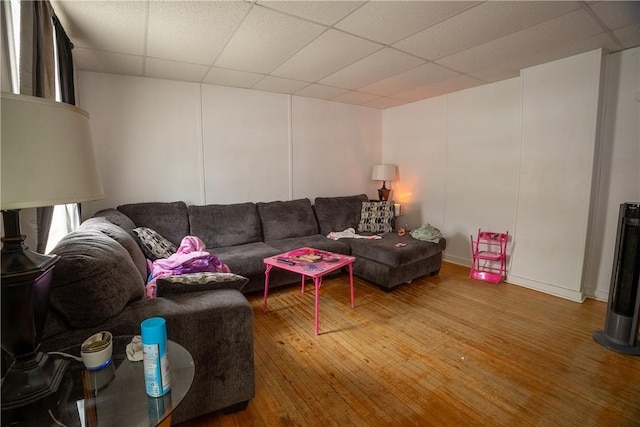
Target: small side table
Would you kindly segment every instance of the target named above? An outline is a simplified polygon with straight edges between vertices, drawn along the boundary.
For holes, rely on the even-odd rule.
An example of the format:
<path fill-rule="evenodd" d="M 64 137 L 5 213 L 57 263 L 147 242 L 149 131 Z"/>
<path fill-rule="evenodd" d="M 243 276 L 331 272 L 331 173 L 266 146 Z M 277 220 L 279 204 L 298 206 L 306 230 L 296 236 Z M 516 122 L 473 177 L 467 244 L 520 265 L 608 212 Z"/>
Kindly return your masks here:
<path fill-rule="evenodd" d="M 171 391 L 161 397 L 153 398 L 146 395 L 143 366 L 143 362 L 130 362 L 126 356 L 126 345 L 131 342 L 132 336 L 118 336 L 113 339 L 113 351 L 112 362 L 103 369 L 92 371 L 86 370 L 81 362 L 72 361 L 66 374 L 69 385 L 68 395 L 61 402 L 58 412 L 64 424 L 70 426 L 146 426 L 170 425 L 172 413 L 184 398 L 193 381 L 195 369 L 192 357 L 185 348 L 169 339 L 167 348 L 170 365 Z M 60 351 L 77 356 L 80 354 L 80 344 Z"/>
<path fill-rule="evenodd" d="M 266 258 L 262 261 L 266 264 L 263 309 L 263 313 L 268 311 L 267 303 L 269 284 L 269 277 L 271 269 L 274 267 L 302 275 L 302 293 L 305 289 L 305 277 L 313 278 L 315 289 L 314 324 L 315 335 L 319 335 L 319 294 L 323 276 L 342 268 L 348 265 L 350 280 L 350 286 L 351 308 L 355 308 L 353 282 L 353 263 L 356 257 L 329 252 L 307 247 L 305 247 Z M 307 263 L 298 261 L 297 262 L 295 256 L 300 254 L 311 254 L 318 255 L 319 260 Z"/>

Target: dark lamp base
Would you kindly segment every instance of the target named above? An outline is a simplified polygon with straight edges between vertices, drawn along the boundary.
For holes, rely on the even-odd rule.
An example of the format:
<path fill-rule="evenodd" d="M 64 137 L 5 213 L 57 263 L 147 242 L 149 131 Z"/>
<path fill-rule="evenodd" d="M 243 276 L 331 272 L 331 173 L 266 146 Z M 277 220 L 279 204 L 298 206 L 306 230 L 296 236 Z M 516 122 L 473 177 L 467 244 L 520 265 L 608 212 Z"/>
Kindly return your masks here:
<path fill-rule="evenodd" d="M 383 186 L 379 189 L 378 190 L 379 201 L 388 201 L 390 192 L 390 189 L 387 189 L 383 181 Z"/>
<path fill-rule="evenodd" d="M 2 349 L 12 358 L 13 362 L 2 380 L 1 391 L 2 424 L 7 425 L 12 424 L 7 420 L 18 420 L 26 414 L 39 411 L 46 401 L 57 398 L 68 362 L 50 358 L 39 351 L 41 335 L 44 326 L 49 305 L 50 289 L 54 266 L 60 257 L 35 253 L 24 246 L 25 236 L 20 233 L 18 210 L 2 211 L 5 235 L 2 239 L 1 282 L 1 296 L 0 300 Z"/>
<path fill-rule="evenodd" d="M 67 367 L 69 361 L 51 358 L 39 351 L 34 359 L 21 366 L 18 361 L 11 367 L 4 379 L 2 385 L 2 412 L 14 410 L 46 398 L 51 395 L 55 394 L 60 385 Z"/>

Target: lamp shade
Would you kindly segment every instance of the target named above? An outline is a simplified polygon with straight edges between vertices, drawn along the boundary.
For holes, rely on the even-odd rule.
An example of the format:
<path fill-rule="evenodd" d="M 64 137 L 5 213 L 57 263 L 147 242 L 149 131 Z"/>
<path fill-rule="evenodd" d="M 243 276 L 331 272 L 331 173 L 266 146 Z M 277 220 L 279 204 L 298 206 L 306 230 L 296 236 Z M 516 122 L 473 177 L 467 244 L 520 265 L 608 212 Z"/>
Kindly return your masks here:
<path fill-rule="evenodd" d="M 2 210 L 7 210 L 48 206 L 94 200 L 104 197 L 102 186 L 93 149 L 88 113 L 71 105 L 30 96 L 2 93 L 1 110 L 1 187 L 0 203 Z"/>
<path fill-rule="evenodd" d="M 379 165 L 373 165 L 372 171 L 371 180 L 384 181 L 390 181 L 396 179 L 396 166 L 389 164 L 381 164 Z"/>

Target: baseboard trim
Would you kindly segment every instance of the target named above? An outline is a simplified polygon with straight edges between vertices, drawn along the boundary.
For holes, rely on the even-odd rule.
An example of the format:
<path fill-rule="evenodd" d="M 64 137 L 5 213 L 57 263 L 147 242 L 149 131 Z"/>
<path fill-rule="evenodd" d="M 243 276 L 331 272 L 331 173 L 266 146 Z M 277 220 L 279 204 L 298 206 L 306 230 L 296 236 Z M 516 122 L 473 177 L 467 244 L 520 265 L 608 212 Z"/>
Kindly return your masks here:
<path fill-rule="evenodd" d="M 580 303 L 585 302 L 586 296 L 583 292 L 579 292 L 567 289 L 554 285 L 533 280 L 522 277 L 512 275 L 508 275 L 506 282 L 516 285 L 542 292 L 576 302 Z"/>

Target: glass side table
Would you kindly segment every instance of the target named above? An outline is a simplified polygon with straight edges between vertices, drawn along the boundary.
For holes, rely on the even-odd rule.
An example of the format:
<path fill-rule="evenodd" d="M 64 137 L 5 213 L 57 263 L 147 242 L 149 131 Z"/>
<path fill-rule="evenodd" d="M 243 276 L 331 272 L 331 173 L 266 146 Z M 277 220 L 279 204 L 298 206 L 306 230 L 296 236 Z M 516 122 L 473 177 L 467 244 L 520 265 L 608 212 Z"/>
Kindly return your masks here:
<path fill-rule="evenodd" d="M 195 368 L 193 360 L 187 349 L 168 339 L 168 352 L 170 367 L 171 391 L 163 396 L 156 398 L 149 397 L 146 393 L 142 361 L 136 362 L 129 361 L 126 356 L 126 345 L 131 342 L 132 336 L 119 336 L 113 338 L 113 350 L 112 363 L 99 370 L 87 371 L 81 361 L 71 361 L 66 374 L 68 378 L 67 392 L 61 401 L 57 412 L 65 426 L 101 426 L 146 426 L 170 425 L 171 415 L 186 395 L 193 381 Z M 80 344 L 59 351 L 77 356 L 80 354 Z"/>

